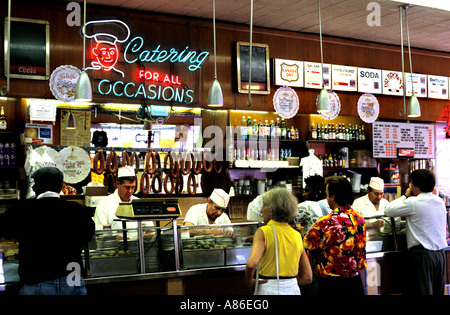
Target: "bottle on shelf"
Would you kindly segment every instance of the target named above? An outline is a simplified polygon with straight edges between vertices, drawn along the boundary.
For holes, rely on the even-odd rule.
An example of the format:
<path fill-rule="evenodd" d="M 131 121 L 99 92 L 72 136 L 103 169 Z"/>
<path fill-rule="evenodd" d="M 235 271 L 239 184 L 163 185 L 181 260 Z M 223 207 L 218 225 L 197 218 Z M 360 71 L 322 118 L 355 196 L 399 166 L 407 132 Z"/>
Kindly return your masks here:
<path fill-rule="evenodd" d="M 270 137 L 271 139 L 275 139 L 276 137 L 276 126 L 273 120 L 271 120 L 270 129 Z"/>
<path fill-rule="evenodd" d="M 241 134 L 241 139 L 247 139 L 247 123 L 245 117 L 246 116 L 242 116 L 242 119 L 240 124 Z"/>
<path fill-rule="evenodd" d="M 247 123 L 247 138 L 249 139 L 253 139 L 253 133 L 252 122 L 250 116 L 248 116 Z"/>
<path fill-rule="evenodd" d="M 285 120 L 283 119 L 285 118 L 282 118 L 280 126 L 281 126 L 281 139 L 285 140 L 287 135 L 286 124 Z"/>
<path fill-rule="evenodd" d="M 279 119 L 277 116 L 276 121 L 276 138 L 279 139 L 281 138 L 281 128 Z"/>
<path fill-rule="evenodd" d="M 265 127 L 264 125 L 265 131 L 265 137 L 263 138 L 267 139 L 270 138 L 270 126 L 267 119 L 266 121 L 265 119 Z"/>
<path fill-rule="evenodd" d="M 317 140 L 317 131 L 314 124 L 314 121 L 312 121 L 311 126 L 311 136 L 312 140 Z"/>
<path fill-rule="evenodd" d="M 362 125 L 361 128 L 361 140 L 364 141 L 366 140 L 364 128 L 364 125 Z"/>
<path fill-rule="evenodd" d="M 294 128 L 295 132 L 295 140 L 300 140 L 300 130 L 296 127 Z"/>
<path fill-rule="evenodd" d="M 259 120 L 258 129 L 258 133 L 259 139 L 263 139 L 265 135 L 265 126 L 263 125 L 261 120 Z"/>
<path fill-rule="evenodd" d="M 2 105 L 0 115 L 0 130 L 7 130 L 7 119 L 4 112 L 4 108 Z"/>
<path fill-rule="evenodd" d="M 253 122 L 252 129 L 252 133 L 253 139 L 258 139 L 259 128 L 256 119 L 254 119 Z"/>
<path fill-rule="evenodd" d="M 295 140 L 296 138 L 296 132 L 294 126 L 291 126 L 290 133 L 290 138 L 291 140 Z"/>
<path fill-rule="evenodd" d="M 318 140 L 322 140 L 322 130 L 319 124 L 317 124 L 317 138 Z"/>

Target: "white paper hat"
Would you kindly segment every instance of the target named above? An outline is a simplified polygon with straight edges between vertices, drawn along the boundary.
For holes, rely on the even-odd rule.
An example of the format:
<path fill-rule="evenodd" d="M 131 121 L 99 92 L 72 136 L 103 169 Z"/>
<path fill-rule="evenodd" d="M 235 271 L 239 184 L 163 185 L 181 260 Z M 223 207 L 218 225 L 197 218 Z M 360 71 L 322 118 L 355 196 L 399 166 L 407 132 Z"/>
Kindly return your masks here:
<path fill-rule="evenodd" d="M 129 166 L 125 166 L 118 169 L 118 178 L 123 177 L 133 177 L 135 176 L 135 172 L 133 167 Z"/>
<path fill-rule="evenodd" d="M 210 198 L 214 203 L 223 208 L 226 208 L 228 205 L 230 197 L 223 189 L 214 189 L 210 197 Z"/>
<path fill-rule="evenodd" d="M 376 190 L 380 190 L 383 191 L 384 189 L 384 183 L 383 179 L 382 179 L 378 177 L 371 177 L 370 181 L 369 186 L 370 187 Z"/>

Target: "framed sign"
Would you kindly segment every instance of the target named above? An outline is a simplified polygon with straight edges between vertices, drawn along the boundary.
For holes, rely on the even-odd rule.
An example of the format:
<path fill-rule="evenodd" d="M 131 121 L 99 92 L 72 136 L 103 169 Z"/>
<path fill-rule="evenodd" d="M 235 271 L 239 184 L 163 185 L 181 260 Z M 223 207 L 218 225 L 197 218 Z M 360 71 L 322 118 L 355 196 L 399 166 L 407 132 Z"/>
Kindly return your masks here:
<path fill-rule="evenodd" d="M 332 65 L 332 89 L 342 91 L 357 91 L 357 68 L 348 66 L 336 65 Z"/>
<path fill-rule="evenodd" d="M 427 75 L 417 74 L 412 73 L 414 74 L 409 73 L 405 73 L 405 81 L 406 95 L 411 97 L 412 93 L 412 86 L 414 86 L 414 92 L 417 97 L 427 97 Z"/>
<path fill-rule="evenodd" d="M 402 96 L 403 94 L 403 76 L 402 72 L 394 71 L 382 70 L 383 92 L 383 94 L 387 95 L 391 95 Z"/>
<path fill-rule="evenodd" d="M 307 88 L 311 88 L 322 89 L 322 63 L 306 62 L 305 60 L 304 65 L 304 86 Z M 323 86 L 327 89 L 331 89 L 331 64 L 323 64 Z"/>
<path fill-rule="evenodd" d="M 5 76 L 7 76 L 8 60 L 7 56 L 9 51 L 10 56 L 9 60 L 10 78 L 44 80 L 48 80 L 49 76 L 49 60 L 50 56 L 49 25 L 49 21 L 18 18 L 11 18 L 11 23 L 10 42 L 7 41 L 8 23 L 7 18 L 5 18 L 4 37 L 4 62 Z"/>
<path fill-rule="evenodd" d="M 428 97 L 430 98 L 441 99 L 448 99 L 449 95 L 448 91 L 449 85 L 448 77 L 429 75 L 428 76 Z"/>
<path fill-rule="evenodd" d="M 366 68 L 358 68 L 358 92 L 375 94 L 374 93 L 382 94 L 382 72 L 381 70 Z"/>
<path fill-rule="evenodd" d="M 270 94 L 270 77 L 269 48 L 267 44 L 262 44 L 252 43 L 251 80 L 251 94 Z M 249 89 L 250 44 L 246 42 L 237 42 L 237 73 L 238 93 L 248 93 Z"/>
<path fill-rule="evenodd" d="M 303 87 L 303 62 L 301 61 L 273 58 L 273 84 L 276 85 L 296 87 Z"/>

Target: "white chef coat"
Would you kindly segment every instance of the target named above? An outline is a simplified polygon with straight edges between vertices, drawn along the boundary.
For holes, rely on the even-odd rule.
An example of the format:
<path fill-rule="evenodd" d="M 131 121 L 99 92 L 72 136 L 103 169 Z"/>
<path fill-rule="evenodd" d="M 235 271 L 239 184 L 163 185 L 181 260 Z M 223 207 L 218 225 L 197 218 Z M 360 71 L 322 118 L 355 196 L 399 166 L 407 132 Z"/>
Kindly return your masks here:
<path fill-rule="evenodd" d="M 98 230 L 103 230 L 103 226 L 107 225 L 111 225 L 111 229 L 122 229 L 122 223 L 119 221 L 113 221 L 119 219 L 115 214 L 120 203 L 124 203 L 120 199 L 117 188 L 113 193 L 101 199 L 98 204 L 95 211 L 94 217 L 95 229 Z M 136 229 L 138 225 L 136 221 L 127 221 L 126 224 L 127 229 Z M 142 225 L 145 226 L 153 226 L 153 222 L 149 221 L 145 221 Z M 131 200 L 140 199 L 135 196 L 131 196 Z"/>
<path fill-rule="evenodd" d="M 303 180 L 302 187 L 305 188 L 305 179 L 311 176 L 318 175 L 323 176 L 323 164 L 321 160 L 317 157 L 314 154 L 314 150 L 310 148 L 309 152 L 309 156 L 302 158 L 300 162 L 300 166 L 302 166 Z"/>
<path fill-rule="evenodd" d="M 414 197 L 409 197 L 403 196 L 391 202 L 385 209 L 385 214 L 391 217 L 406 216 L 406 229 L 407 247 L 410 248 L 414 246 L 421 245 L 426 249 L 435 251 L 447 247 L 446 236 L 446 209 L 443 200 L 431 193 L 421 193 Z"/>
<path fill-rule="evenodd" d="M 382 198 L 380 202 L 378 210 L 376 209 L 374 204 L 370 201 L 368 194 L 354 200 L 352 207 L 354 210 L 358 212 L 361 216 L 366 217 L 374 216 L 379 215 L 384 215 L 384 211 L 386 207 L 389 203 L 386 199 Z"/>
<path fill-rule="evenodd" d="M 191 207 L 186 214 L 184 222 L 188 222 L 194 225 L 210 225 L 206 211 L 207 203 L 202 204 L 198 204 Z M 222 213 L 213 223 L 219 225 L 231 224 L 231 221 L 226 213 Z M 234 230 L 229 226 L 220 228 L 225 232 L 229 230 L 232 231 Z"/>
<path fill-rule="evenodd" d="M 249 203 L 247 209 L 247 219 L 248 221 L 261 222 L 263 221 L 263 217 L 261 211 L 262 205 L 263 207 L 262 195 L 259 195 Z"/>

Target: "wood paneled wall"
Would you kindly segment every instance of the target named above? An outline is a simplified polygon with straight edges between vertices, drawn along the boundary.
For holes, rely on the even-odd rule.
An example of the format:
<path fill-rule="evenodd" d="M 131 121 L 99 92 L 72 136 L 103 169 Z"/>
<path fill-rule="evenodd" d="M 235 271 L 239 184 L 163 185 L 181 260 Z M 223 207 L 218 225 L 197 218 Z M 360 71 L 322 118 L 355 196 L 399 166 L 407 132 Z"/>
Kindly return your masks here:
<path fill-rule="evenodd" d="M 121 15 L 128 20 L 134 35 L 141 35 L 150 49 L 158 43 L 167 47 L 175 46 L 183 48 L 187 45 L 193 49 L 207 50 L 212 53 L 201 69 L 194 74 L 183 73 L 181 67 L 171 66 L 188 78 L 188 84 L 196 93 L 193 103 L 188 105 L 175 103 L 173 105 L 206 107 L 207 94 L 214 75 L 212 20 L 203 20 L 89 5 L 87 9 L 87 18 Z M 45 1 L 14 0 L 12 6 L 12 16 L 18 17 L 49 20 L 51 32 L 51 71 L 61 65 L 73 65 L 82 69 L 82 40 L 79 27 L 71 27 L 66 24 L 67 13 L 65 3 Z M 248 94 L 237 94 L 236 81 L 235 42 L 249 40 L 249 26 L 217 22 L 217 73 L 224 95 L 224 109 L 261 110 L 273 111 L 272 97 L 278 87 L 272 85 L 270 95 L 252 95 L 252 107 L 247 107 Z M 400 47 L 324 36 L 324 62 L 329 63 L 401 71 L 401 58 Z M 265 29 L 254 28 L 253 39 L 254 43 L 264 43 L 269 45 L 270 57 L 320 62 L 320 49 L 317 35 Z M 412 49 L 413 72 L 438 75 L 450 76 L 450 54 L 432 51 Z M 10 97 L 54 98 L 46 81 L 11 79 Z M 406 119 L 399 116 L 399 112 L 403 107 L 403 98 L 378 95 L 380 110 L 379 119 Z M 447 100 L 420 99 L 422 116 L 414 120 L 433 121 L 438 120 L 448 104 Z M 296 88 L 300 101 L 299 114 L 315 113 L 315 101 L 318 91 L 311 89 Z M 338 92 L 341 102 L 341 116 L 358 116 L 356 106 L 360 93 Z M 115 102 L 142 103 L 140 99 L 135 99 L 101 96 L 97 92 L 94 96 L 94 103 Z M 0 6 L 0 15 L 6 17 L 7 4 Z M 94 83 L 99 81 L 98 74 L 90 74 Z M 146 100 L 146 104 L 173 104 Z M 5 84 L 6 80 L 3 76 L 0 80 L 1 85 Z M 146 65 L 149 69 L 155 65 Z M 121 62 L 122 67 L 128 67 Z"/>

